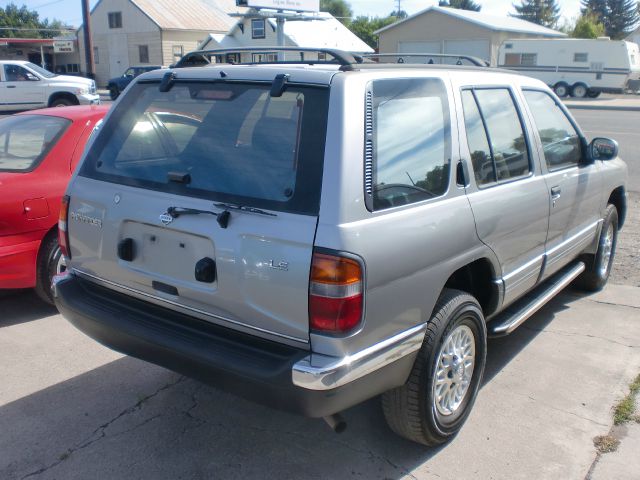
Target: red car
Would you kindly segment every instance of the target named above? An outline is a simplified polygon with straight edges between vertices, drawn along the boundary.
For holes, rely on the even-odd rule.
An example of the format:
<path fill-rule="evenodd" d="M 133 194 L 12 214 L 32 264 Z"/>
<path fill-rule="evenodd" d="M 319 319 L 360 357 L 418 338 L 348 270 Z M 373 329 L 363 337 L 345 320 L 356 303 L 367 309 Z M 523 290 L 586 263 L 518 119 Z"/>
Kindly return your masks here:
<path fill-rule="evenodd" d="M 0 289 L 18 289 L 35 287 L 37 293 L 43 300 L 52 303 L 49 285 L 52 276 L 64 269 L 64 262 L 57 241 L 57 225 L 61 200 L 71 175 L 83 152 L 85 145 L 96 124 L 108 111 L 108 106 L 75 106 L 63 108 L 50 108 L 13 115 L 0 120 Z"/>

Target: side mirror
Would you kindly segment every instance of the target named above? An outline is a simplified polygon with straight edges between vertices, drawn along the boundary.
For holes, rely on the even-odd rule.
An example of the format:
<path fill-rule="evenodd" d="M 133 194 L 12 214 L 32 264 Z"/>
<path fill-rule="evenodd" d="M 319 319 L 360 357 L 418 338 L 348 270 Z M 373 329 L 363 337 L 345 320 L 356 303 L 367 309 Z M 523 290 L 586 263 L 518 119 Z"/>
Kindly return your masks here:
<path fill-rule="evenodd" d="M 589 156 L 591 160 L 610 160 L 616 158 L 618 155 L 619 150 L 618 143 L 612 139 L 600 137 L 593 139 L 588 148 Z"/>

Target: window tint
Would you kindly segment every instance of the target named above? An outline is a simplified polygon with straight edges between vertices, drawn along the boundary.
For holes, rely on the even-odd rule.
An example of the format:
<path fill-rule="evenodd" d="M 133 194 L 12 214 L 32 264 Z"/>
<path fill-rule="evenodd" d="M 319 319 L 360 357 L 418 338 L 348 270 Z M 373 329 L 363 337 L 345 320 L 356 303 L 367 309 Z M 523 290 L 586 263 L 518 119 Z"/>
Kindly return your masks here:
<path fill-rule="evenodd" d="M 478 104 L 480 112 L 485 122 L 498 181 L 503 181 L 527 175 L 530 173 L 529 156 L 521 122 L 509 90 L 500 88 L 501 89 L 478 89 L 474 91 Z"/>
<path fill-rule="evenodd" d="M 446 91 L 442 81 L 435 79 L 397 79 L 373 81 L 367 99 L 367 129 L 372 135 L 367 140 L 367 166 L 366 177 L 369 208 L 381 209 L 420 201 L 442 195 L 447 189 L 449 181 L 450 153 L 450 129 L 449 110 Z"/>
<path fill-rule="evenodd" d="M 30 72 L 24 68 L 18 65 L 9 64 L 5 64 L 4 69 L 6 81 L 29 81 Z"/>
<path fill-rule="evenodd" d="M 72 122 L 63 118 L 40 115 L 20 115 L 6 118 L 0 121 L 0 171 L 30 171 L 41 161 L 55 144 L 66 128 Z"/>
<path fill-rule="evenodd" d="M 485 185 L 497 181 L 490 149 L 482 119 L 471 90 L 462 91 L 462 96 L 467 140 L 475 177 L 478 185 Z"/>
<path fill-rule="evenodd" d="M 580 139 L 576 131 L 562 110 L 548 94 L 538 91 L 524 91 L 524 95 L 531 112 L 543 146 L 545 160 L 549 169 L 554 170 L 576 165 L 580 162 L 582 155 Z"/>
<path fill-rule="evenodd" d="M 109 181 L 179 194 L 284 211 L 317 214 L 323 161 L 327 105 L 326 91 L 322 89 L 290 86 L 281 97 L 270 97 L 270 85 L 244 84 L 206 84 L 177 82 L 169 92 L 160 92 L 157 84 L 134 84 L 132 95 L 124 96 L 93 145 L 81 171 L 82 175 Z M 190 174 L 190 183 L 178 183 L 169 181 L 169 171 Z"/>

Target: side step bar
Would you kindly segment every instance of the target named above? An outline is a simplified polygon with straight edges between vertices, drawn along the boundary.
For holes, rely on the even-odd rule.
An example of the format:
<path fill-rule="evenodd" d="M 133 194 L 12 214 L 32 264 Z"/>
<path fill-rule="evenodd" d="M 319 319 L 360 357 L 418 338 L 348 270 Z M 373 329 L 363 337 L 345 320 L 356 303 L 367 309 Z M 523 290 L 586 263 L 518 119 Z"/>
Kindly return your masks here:
<path fill-rule="evenodd" d="M 488 333 L 490 337 L 498 337 L 508 335 L 512 332 L 541 308 L 568 285 L 586 269 L 584 262 L 579 262 L 553 277 L 499 314 L 495 319 L 489 322 L 488 327 Z"/>

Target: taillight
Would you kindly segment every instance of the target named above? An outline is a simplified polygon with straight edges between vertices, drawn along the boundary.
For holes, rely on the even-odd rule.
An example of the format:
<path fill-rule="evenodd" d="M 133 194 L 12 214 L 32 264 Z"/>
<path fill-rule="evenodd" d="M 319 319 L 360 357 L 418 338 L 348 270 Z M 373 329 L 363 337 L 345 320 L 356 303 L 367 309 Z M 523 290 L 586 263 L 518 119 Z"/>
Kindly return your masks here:
<path fill-rule="evenodd" d="M 309 297 L 309 318 L 311 330 L 330 333 L 345 333 L 353 329 L 361 323 L 363 309 L 363 272 L 361 264 L 355 260 L 341 256 L 315 252 L 313 255 L 310 280 Z"/>
<path fill-rule="evenodd" d="M 68 224 L 68 213 L 70 201 L 70 197 L 66 194 L 62 199 L 60 211 L 59 215 L 58 228 L 58 242 L 62 252 L 62 255 L 68 258 L 71 258 L 69 243 Z"/>

